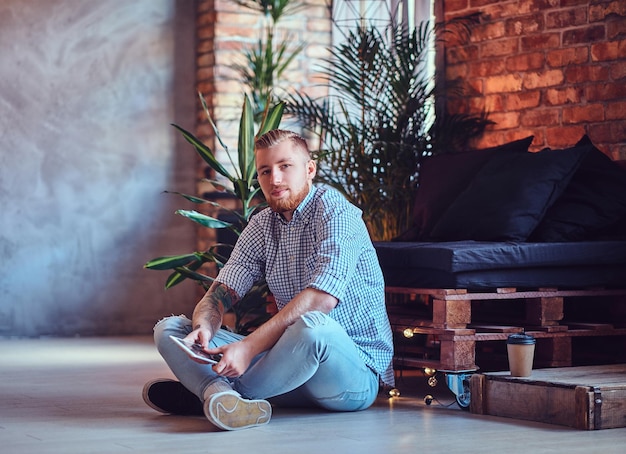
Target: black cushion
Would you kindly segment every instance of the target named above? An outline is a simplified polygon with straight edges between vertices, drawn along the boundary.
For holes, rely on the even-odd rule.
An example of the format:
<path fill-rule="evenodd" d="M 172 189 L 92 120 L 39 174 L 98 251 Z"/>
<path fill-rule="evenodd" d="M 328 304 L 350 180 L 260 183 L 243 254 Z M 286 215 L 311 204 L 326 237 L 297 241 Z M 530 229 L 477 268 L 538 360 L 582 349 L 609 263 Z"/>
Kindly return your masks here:
<path fill-rule="evenodd" d="M 378 242 L 374 244 L 384 276 L 386 285 L 419 288 L 466 288 L 470 289 L 508 287 L 528 288 L 553 287 L 576 288 L 594 286 L 622 286 L 626 280 L 626 241 L 595 241 L 559 243 L 489 242 L 463 241 L 459 242 Z"/>
<path fill-rule="evenodd" d="M 530 241 L 576 241 L 604 237 L 617 237 L 626 235 L 623 222 L 626 217 L 626 172 L 603 153 L 592 145 L 588 137 L 584 136 L 578 144 L 592 147 L 585 157 L 561 197 L 548 209 L 544 218 L 530 237 Z"/>
<path fill-rule="evenodd" d="M 592 144 L 563 150 L 544 150 L 534 153 L 502 153 L 491 158 L 476 175 L 466 190 L 461 193 L 433 228 L 429 239 L 437 241 L 475 240 L 482 241 L 525 241 L 536 228 L 547 210 L 561 194 L 578 168 L 582 160 L 592 149 Z"/>
<path fill-rule="evenodd" d="M 534 136 L 532 136 L 495 147 L 463 152 L 441 154 L 426 158 L 421 164 L 419 174 L 419 186 L 416 192 L 413 209 L 413 224 L 409 230 L 398 237 L 395 241 L 420 241 L 428 238 L 433 227 L 445 211 L 468 185 L 483 165 L 493 157 L 502 153 L 521 152 L 527 152 Z"/>

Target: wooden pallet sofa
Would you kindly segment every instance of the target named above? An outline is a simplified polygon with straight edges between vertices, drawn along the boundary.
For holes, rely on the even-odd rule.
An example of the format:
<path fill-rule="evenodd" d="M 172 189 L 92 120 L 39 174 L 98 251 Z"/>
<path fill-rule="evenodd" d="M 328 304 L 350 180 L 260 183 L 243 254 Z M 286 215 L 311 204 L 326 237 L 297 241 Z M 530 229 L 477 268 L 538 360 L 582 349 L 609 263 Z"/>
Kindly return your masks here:
<path fill-rule="evenodd" d="M 426 367 L 456 372 L 480 369 L 501 370 L 506 363 L 505 339 L 511 332 L 528 331 L 537 338 L 535 367 L 562 367 L 583 362 L 585 345 L 594 346 L 598 339 L 610 339 L 615 350 L 602 348 L 606 356 L 598 355 L 596 361 L 626 361 L 613 353 L 626 352 L 626 167 L 612 161 L 585 137 L 570 149 L 528 152 L 532 137 L 498 147 L 431 157 L 424 161 L 420 170 L 420 186 L 416 192 L 413 227 L 394 241 L 375 243 L 387 287 L 387 306 L 395 337 L 395 366 Z"/>

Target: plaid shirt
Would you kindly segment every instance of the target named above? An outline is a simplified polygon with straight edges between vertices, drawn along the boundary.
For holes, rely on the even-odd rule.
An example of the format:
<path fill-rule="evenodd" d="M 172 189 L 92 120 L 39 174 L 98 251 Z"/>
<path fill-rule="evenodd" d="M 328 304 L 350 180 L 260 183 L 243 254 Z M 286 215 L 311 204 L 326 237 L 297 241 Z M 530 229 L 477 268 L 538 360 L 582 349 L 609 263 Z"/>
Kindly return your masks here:
<path fill-rule="evenodd" d="M 297 294 L 307 288 L 315 288 L 338 298 L 338 304 L 328 315 L 341 325 L 356 344 L 363 360 L 388 386 L 395 383 L 391 364 L 393 353 L 392 335 L 384 301 L 384 281 L 377 257 L 359 210 L 335 190 L 314 187 L 294 212 L 290 222 L 268 208 L 253 216 L 239 238 L 228 262 L 220 271 L 217 280 L 243 296 L 258 279 L 265 278 L 280 310 Z"/>

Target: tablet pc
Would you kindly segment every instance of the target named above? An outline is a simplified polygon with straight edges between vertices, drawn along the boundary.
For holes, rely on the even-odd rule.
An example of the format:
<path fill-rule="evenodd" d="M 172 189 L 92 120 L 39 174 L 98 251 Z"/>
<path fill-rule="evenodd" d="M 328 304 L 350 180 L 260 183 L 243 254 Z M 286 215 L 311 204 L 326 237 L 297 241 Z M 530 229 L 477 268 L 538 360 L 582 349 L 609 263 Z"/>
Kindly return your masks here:
<path fill-rule="evenodd" d="M 212 355 L 204 351 L 200 345 L 186 341 L 183 339 L 170 335 L 169 337 L 183 350 L 191 357 L 200 361 L 204 363 L 211 364 L 217 364 L 221 358 L 221 355 Z"/>

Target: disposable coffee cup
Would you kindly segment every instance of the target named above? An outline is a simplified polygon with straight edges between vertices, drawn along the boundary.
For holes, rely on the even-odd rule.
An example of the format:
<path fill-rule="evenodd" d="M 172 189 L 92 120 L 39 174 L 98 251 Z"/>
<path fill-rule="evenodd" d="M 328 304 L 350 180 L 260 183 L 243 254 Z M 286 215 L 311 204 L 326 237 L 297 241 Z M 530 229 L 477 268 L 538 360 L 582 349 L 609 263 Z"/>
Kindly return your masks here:
<path fill-rule="evenodd" d="M 510 372 L 511 376 L 518 377 L 527 377 L 531 375 L 532 371 L 536 339 L 531 336 L 524 333 L 516 333 L 508 336 L 507 343 L 507 349 Z"/>

